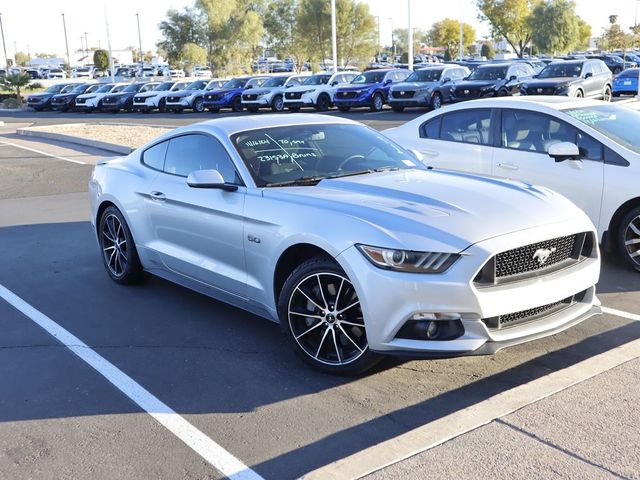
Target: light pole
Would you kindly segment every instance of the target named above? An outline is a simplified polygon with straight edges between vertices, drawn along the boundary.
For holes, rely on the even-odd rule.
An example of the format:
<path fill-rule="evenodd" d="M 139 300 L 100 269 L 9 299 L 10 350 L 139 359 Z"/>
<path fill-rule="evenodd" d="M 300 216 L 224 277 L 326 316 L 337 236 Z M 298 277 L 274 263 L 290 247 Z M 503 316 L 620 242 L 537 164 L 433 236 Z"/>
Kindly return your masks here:
<path fill-rule="evenodd" d="M 63 13 L 61 14 L 62 16 L 64 33 L 66 50 L 67 58 L 67 63 L 69 70 L 71 69 L 70 60 L 69 50 L 68 43 L 66 25 L 65 14 Z"/>
<path fill-rule="evenodd" d="M 378 16 L 373 17 L 376 19 L 377 23 L 377 46 L 376 53 L 377 51 L 376 57 L 376 61 L 379 62 L 380 52 L 381 41 L 380 34 L 380 17 Z"/>
<path fill-rule="evenodd" d="M 87 52 L 86 55 L 88 58 L 89 54 L 89 49 L 87 33 L 89 32 L 84 32 L 85 43 L 86 51 Z"/>
<path fill-rule="evenodd" d="M 413 71 L 413 32 L 411 18 L 411 0 L 407 0 L 408 24 L 408 69 Z"/>
<path fill-rule="evenodd" d="M 6 52 L 6 47 L 2 22 L 2 15 L 0 12 L 0 31 L 2 38 L 3 49 L 5 60 L 5 64 L 6 74 L 8 74 L 9 73 L 8 68 L 8 60 Z"/>
<path fill-rule="evenodd" d="M 141 70 L 142 75 L 143 61 L 142 46 L 141 41 L 141 37 L 139 19 L 139 15 L 140 14 L 136 13 L 137 27 L 138 31 L 139 43 L 140 66 Z"/>
<path fill-rule="evenodd" d="M 331 0 L 331 17 L 332 39 L 332 45 L 333 65 L 333 69 L 334 73 L 338 71 L 337 68 L 337 49 L 336 26 L 336 5 L 335 0 Z"/>
<path fill-rule="evenodd" d="M 113 59 L 110 38 L 108 19 L 106 3 L 106 0 L 103 0 L 103 6 L 104 10 L 105 22 L 107 37 L 107 42 L 109 57 L 109 64 L 111 72 L 111 81 L 115 83 L 115 75 Z"/>
<path fill-rule="evenodd" d="M 28 64 L 29 66 L 30 64 L 30 59 L 31 61 L 30 52 L 30 45 L 27 44 L 26 46 L 27 48 Z"/>
<path fill-rule="evenodd" d="M 392 52 L 393 58 L 391 63 L 395 63 L 396 51 L 395 43 L 394 38 L 393 19 L 392 17 L 388 17 L 391 23 L 391 40 Z"/>

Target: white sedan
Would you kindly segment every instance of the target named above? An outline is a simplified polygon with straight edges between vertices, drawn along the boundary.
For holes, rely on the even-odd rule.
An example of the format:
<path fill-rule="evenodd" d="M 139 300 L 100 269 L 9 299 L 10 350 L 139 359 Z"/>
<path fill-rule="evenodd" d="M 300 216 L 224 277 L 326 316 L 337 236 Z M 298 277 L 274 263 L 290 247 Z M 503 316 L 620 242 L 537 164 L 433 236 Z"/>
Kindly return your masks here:
<path fill-rule="evenodd" d="M 600 312 L 594 288 L 601 267 L 593 223 L 575 205 L 551 190 L 503 180 L 433 171 L 418 164 L 412 154 L 368 127 L 349 120 L 318 115 L 272 115 L 221 118 L 172 130 L 127 156 L 98 162 L 88 186 L 98 249 L 107 274 L 120 284 L 143 280 L 145 271 L 280 323 L 291 346 L 314 367 L 331 373 L 352 374 L 368 369 L 383 354 L 406 354 L 430 356 L 492 354 L 500 349 L 560 332 Z"/>
<path fill-rule="evenodd" d="M 615 247 L 628 264 L 640 272 L 640 136 L 637 131 L 640 126 L 640 112 L 626 107 L 595 100 L 542 96 L 532 97 L 485 99 L 461 103 L 443 110 L 426 114 L 397 128 L 386 130 L 385 134 L 405 147 L 421 152 L 427 165 L 437 168 L 504 177 L 545 186 L 563 194 L 584 210 L 596 226 L 600 242 L 607 247 Z"/>

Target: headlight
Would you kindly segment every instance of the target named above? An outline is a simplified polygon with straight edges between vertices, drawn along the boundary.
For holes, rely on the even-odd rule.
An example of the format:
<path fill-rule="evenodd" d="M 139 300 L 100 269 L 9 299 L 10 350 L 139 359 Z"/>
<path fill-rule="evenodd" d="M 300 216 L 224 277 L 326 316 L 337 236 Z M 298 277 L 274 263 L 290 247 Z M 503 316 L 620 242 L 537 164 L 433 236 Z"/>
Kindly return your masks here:
<path fill-rule="evenodd" d="M 402 272 L 415 273 L 441 273 L 445 271 L 456 262 L 460 255 L 451 253 L 425 252 L 389 249 L 362 245 L 357 245 L 357 247 L 371 263 L 380 268 Z"/>
<path fill-rule="evenodd" d="M 315 91 L 312 89 L 308 90 L 307 90 L 300 92 L 302 95 L 313 92 Z"/>

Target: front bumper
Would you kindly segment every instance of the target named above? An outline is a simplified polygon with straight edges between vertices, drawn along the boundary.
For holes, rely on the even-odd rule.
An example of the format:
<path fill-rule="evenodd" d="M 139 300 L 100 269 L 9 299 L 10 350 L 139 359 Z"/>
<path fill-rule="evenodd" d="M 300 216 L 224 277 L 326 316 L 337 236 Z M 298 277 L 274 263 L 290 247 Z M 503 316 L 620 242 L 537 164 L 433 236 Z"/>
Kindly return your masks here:
<path fill-rule="evenodd" d="M 491 98 L 497 96 L 497 92 L 494 90 L 489 90 L 485 91 L 481 91 L 478 95 L 470 96 L 458 96 L 453 92 L 451 93 L 450 98 L 450 102 L 455 103 L 470 100 L 481 98 Z"/>
<path fill-rule="evenodd" d="M 219 109 L 226 108 L 232 108 L 233 97 L 225 98 L 217 100 L 208 100 L 205 96 L 203 103 L 204 107 L 207 108 Z"/>
<path fill-rule="evenodd" d="M 144 98 L 146 99 L 142 102 L 136 102 L 134 99 L 133 106 L 134 110 L 149 110 L 157 108 L 157 105 L 152 96 L 148 98 Z"/>
<path fill-rule="evenodd" d="M 271 96 L 266 96 L 266 95 L 253 100 L 248 100 L 242 99 L 242 105 L 248 107 L 269 107 L 270 105 L 271 100 Z"/>
<path fill-rule="evenodd" d="M 397 99 L 391 97 L 388 102 L 390 106 L 409 107 L 427 107 L 431 105 L 431 103 L 428 97 L 416 97 L 409 99 Z"/>
<path fill-rule="evenodd" d="M 313 97 L 305 95 L 304 94 L 301 98 L 297 99 L 290 99 L 284 98 L 284 107 L 313 107 L 315 104 Z"/>
<path fill-rule="evenodd" d="M 599 253 L 595 250 L 594 256 L 562 270 L 516 282 L 486 287 L 478 287 L 473 280 L 487 260 L 497 254 L 516 247 L 586 230 L 584 222 L 566 222 L 571 225 L 557 225 L 537 228 L 500 236 L 472 245 L 463 252 L 462 257 L 444 274 L 414 274 L 386 271 L 373 266 L 354 246 L 339 255 L 337 259 L 353 283 L 358 293 L 366 326 L 370 350 L 383 353 L 430 357 L 491 354 L 503 348 L 551 335 L 571 327 L 600 312 L 595 292 L 600 270 Z M 453 340 L 424 340 L 400 338 L 397 333 L 414 314 L 434 311 L 446 314 L 459 314 L 464 333 Z M 578 299 L 564 308 L 531 320 L 500 328 L 490 328 L 484 320 L 549 305 L 575 295 Z"/>

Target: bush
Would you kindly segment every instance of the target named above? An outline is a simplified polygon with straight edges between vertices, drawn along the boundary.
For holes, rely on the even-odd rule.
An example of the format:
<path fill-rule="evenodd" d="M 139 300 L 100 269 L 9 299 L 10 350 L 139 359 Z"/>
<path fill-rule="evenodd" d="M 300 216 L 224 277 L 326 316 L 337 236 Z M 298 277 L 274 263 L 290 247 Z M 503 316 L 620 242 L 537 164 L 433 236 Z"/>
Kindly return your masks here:
<path fill-rule="evenodd" d="M 481 49 L 481 56 L 486 58 L 487 59 L 493 59 L 495 56 L 495 51 L 491 43 L 483 43 Z"/>
<path fill-rule="evenodd" d="M 17 99 L 15 98 L 6 98 L 6 99 L 2 101 L 2 108 L 9 109 L 17 109 L 19 105 Z"/>

